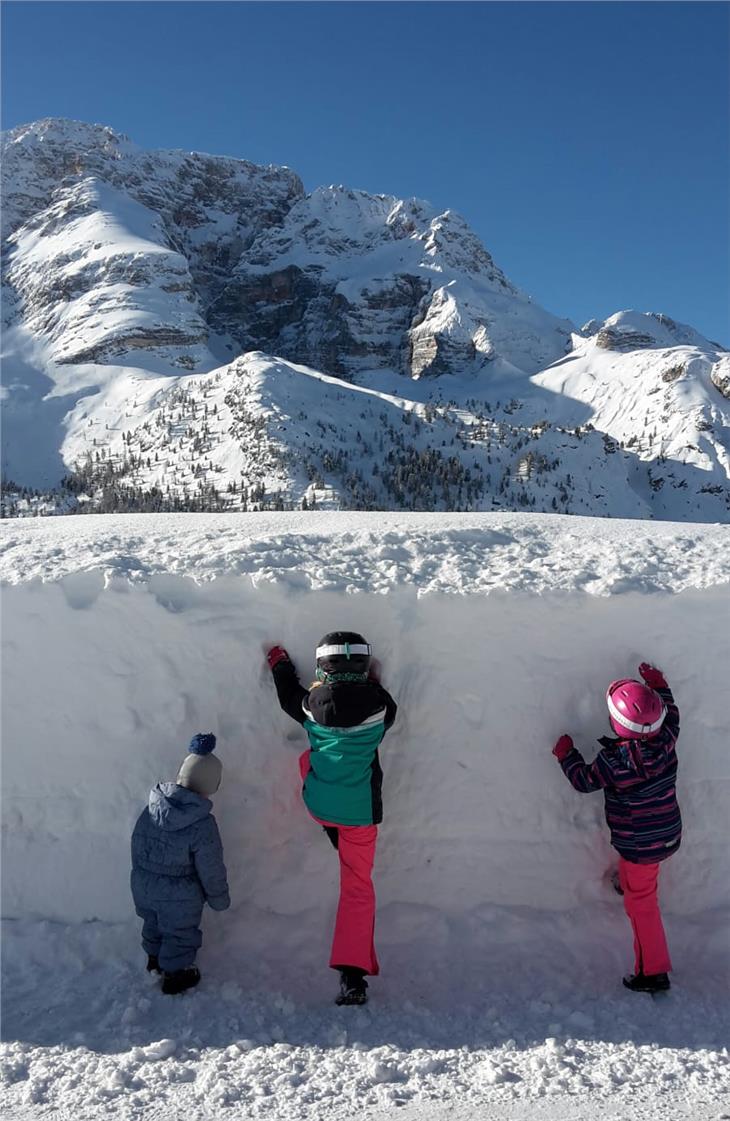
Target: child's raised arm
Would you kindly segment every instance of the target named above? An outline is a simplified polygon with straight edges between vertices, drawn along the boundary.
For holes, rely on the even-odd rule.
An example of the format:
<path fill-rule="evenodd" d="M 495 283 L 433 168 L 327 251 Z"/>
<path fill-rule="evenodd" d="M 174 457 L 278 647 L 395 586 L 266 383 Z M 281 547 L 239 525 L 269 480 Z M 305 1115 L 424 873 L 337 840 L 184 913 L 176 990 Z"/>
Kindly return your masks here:
<path fill-rule="evenodd" d="M 679 734 L 680 722 L 680 714 L 671 690 L 662 671 L 648 663 L 642 663 L 639 667 L 639 672 L 646 684 L 657 692 L 666 707 L 667 713 L 663 726 L 677 739 Z"/>
<path fill-rule="evenodd" d="M 308 694 L 306 689 L 300 684 L 296 670 L 286 650 L 279 646 L 275 646 L 266 653 L 267 661 L 272 672 L 275 686 L 280 704 L 283 710 L 297 722 L 303 725 L 305 718 L 302 703 Z"/>

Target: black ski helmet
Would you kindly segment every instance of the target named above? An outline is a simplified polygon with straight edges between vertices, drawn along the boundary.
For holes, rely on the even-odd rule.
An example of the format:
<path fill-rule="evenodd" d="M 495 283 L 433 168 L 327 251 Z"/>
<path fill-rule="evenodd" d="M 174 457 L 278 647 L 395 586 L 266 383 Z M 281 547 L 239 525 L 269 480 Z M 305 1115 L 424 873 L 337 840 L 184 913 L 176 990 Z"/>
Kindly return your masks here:
<path fill-rule="evenodd" d="M 366 678 L 370 668 L 372 653 L 371 645 L 357 632 L 340 631 L 327 633 L 320 641 L 316 650 L 317 677 L 322 678 L 335 678 L 341 675 Z"/>

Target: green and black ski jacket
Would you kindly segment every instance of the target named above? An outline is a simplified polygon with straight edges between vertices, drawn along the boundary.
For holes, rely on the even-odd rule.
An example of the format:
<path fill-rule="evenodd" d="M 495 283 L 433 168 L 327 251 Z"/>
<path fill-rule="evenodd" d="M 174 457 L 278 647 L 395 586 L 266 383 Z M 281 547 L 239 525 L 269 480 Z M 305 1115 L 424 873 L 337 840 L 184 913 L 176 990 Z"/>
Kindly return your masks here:
<path fill-rule="evenodd" d="M 384 735 L 394 722 L 397 710 L 396 704 L 388 692 L 375 680 L 316 682 L 309 691 L 302 686 L 291 661 L 281 660 L 272 671 L 280 704 L 284 711 L 304 727 L 310 743 L 310 769 L 304 780 L 303 797 L 309 812 L 320 820 L 342 825 L 362 825 L 379 824 L 382 820 L 382 773 L 378 750 Z"/>

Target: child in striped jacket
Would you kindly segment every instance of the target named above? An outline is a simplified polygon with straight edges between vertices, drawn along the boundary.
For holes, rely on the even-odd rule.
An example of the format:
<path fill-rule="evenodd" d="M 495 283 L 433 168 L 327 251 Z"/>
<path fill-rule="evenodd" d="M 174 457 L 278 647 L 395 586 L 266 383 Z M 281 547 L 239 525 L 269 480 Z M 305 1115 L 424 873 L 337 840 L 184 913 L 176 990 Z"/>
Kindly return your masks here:
<path fill-rule="evenodd" d="M 606 819 L 611 833 L 611 843 L 619 854 L 619 882 L 626 912 L 634 932 L 635 972 L 622 982 L 633 991 L 654 992 L 668 989 L 671 963 L 657 897 L 659 865 L 680 847 L 682 824 L 676 793 L 677 756 L 676 743 L 679 732 L 679 711 L 662 671 L 644 662 L 639 668 L 642 681 L 624 679 L 611 683 L 606 694 L 610 722 L 617 738 L 600 738 L 601 750 L 591 764 L 586 763 L 568 735 L 561 736 L 553 750 L 568 780 L 580 793 L 604 789 Z"/>

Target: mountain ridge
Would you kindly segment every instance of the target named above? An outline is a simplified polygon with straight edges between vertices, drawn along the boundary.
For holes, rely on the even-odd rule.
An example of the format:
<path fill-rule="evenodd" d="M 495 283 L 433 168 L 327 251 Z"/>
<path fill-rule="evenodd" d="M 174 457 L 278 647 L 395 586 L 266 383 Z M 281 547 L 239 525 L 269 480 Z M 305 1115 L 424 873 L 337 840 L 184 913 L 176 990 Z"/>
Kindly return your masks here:
<path fill-rule="evenodd" d="M 293 170 L 198 153 L 146 152 L 105 126 L 46 119 L 2 135 L 6 235 L 3 256 L 5 514 L 72 509 L 324 507 L 418 509 L 539 509 L 613 516 L 726 520 L 730 502 L 730 359 L 724 349 L 661 313 L 620 312 L 580 328 L 544 310 L 511 283 L 461 216 L 422 201 L 333 186 L 307 193 Z"/>

